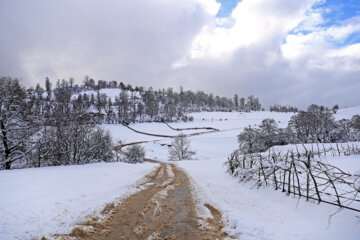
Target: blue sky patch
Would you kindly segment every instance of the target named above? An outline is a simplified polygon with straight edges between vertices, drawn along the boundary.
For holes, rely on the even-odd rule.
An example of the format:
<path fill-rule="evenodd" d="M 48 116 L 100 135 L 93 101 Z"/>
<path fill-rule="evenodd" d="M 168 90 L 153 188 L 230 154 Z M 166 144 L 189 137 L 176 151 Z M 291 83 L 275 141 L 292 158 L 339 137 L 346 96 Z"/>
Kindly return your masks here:
<path fill-rule="evenodd" d="M 321 13 L 324 20 L 324 22 L 318 25 L 316 25 L 322 29 L 324 29 L 335 26 L 342 26 L 347 24 L 346 22 L 353 18 L 360 17 L 360 0 L 326 0 L 326 1 L 316 4 L 312 8 L 313 10 Z M 344 41 L 333 42 L 334 46 L 340 47 L 357 43 L 360 43 L 360 32 L 354 32 L 347 37 Z M 288 34 L 294 34 L 301 33 L 305 35 L 310 33 L 313 31 L 305 30 L 301 30 L 300 31 L 298 27 L 294 29 Z"/>
<path fill-rule="evenodd" d="M 240 1 L 241 0 L 215 0 L 219 3 L 221 3 L 221 6 L 216 16 L 216 17 L 221 18 L 225 18 L 230 16 L 233 10 L 237 5 Z"/>
<path fill-rule="evenodd" d="M 326 20 L 326 22 L 322 25 L 325 26 L 338 25 L 350 18 L 357 16 L 360 16 L 360 0 L 328 0 L 324 3 L 315 5 L 314 9 L 320 8 L 329 10 L 328 11 L 324 11 L 323 16 Z"/>

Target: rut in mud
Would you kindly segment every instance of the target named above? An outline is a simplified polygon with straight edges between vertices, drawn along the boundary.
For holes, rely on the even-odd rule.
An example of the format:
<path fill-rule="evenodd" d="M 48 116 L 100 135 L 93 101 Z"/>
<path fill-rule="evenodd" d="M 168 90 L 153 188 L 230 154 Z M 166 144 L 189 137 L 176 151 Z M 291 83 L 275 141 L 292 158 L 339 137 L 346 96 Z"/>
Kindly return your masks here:
<path fill-rule="evenodd" d="M 147 239 L 152 240 L 159 239 L 183 239 L 194 240 L 217 239 L 221 240 L 225 238 L 226 234 L 221 231 L 224 226 L 221 216 L 221 213 L 209 204 L 205 204 L 213 217 L 203 219 L 197 216 L 193 197 L 191 193 L 189 180 L 186 174 L 180 169 L 172 164 L 161 163 L 155 172 L 148 176 L 146 181 L 140 186 L 143 190 L 125 199 L 118 206 L 110 205 L 103 210 L 109 212 L 105 220 L 100 222 L 96 218 L 81 224 L 70 233 L 67 237 L 74 237 L 77 239 L 115 240 L 126 239 Z"/>

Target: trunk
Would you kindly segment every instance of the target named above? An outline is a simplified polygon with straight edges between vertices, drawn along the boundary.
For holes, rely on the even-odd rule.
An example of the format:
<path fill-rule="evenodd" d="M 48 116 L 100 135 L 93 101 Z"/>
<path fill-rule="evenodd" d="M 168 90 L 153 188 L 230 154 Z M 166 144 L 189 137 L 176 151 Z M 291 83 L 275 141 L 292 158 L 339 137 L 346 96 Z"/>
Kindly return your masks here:
<path fill-rule="evenodd" d="M 38 162 L 37 167 L 41 167 L 41 147 L 38 147 Z"/>
<path fill-rule="evenodd" d="M 4 148 L 5 157 L 5 161 L 7 161 L 7 158 L 8 160 L 10 154 L 10 150 L 8 144 L 7 133 L 5 129 L 5 126 L 3 121 L 0 121 L 0 126 L 1 128 Z M 10 165 L 12 164 L 10 163 L 9 163 Z"/>
<path fill-rule="evenodd" d="M 7 162 L 5 162 L 5 170 L 10 170 L 11 168 L 11 162 L 9 161 Z"/>

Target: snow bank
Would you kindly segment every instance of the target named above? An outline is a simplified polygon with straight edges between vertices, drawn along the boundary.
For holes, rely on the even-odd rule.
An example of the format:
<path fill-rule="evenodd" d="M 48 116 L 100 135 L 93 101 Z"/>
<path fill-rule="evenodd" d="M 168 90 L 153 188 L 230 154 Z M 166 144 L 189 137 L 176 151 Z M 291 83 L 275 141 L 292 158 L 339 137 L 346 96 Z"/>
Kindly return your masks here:
<path fill-rule="evenodd" d="M 209 202 L 218 208 L 228 220 L 228 226 L 226 231 L 240 239 L 244 240 L 253 239 L 272 239 L 276 240 L 301 239 L 328 239 L 326 240 L 338 239 L 357 240 L 360 235 L 360 224 L 357 218 L 358 214 L 352 211 L 344 210 L 332 217 L 330 226 L 328 223 L 328 217 L 339 209 L 331 205 L 308 202 L 302 199 L 298 200 L 279 191 L 275 191 L 271 188 L 263 188 L 257 189 L 249 184 L 239 183 L 237 179 L 225 173 L 223 163 L 223 159 L 209 159 L 207 160 L 177 162 L 177 165 L 184 169 L 195 181 L 198 186 L 207 194 L 201 202 Z"/>
<path fill-rule="evenodd" d="M 1 194 L 0 203 L 0 239 L 29 239 L 34 238 L 39 239 L 50 234 L 61 233 L 67 233 L 73 228 L 74 224 L 83 220 L 88 216 L 101 211 L 106 204 L 133 192 L 136 191 L 135 182 L 139 180 L 156 167 L 158 165 L 149 163 L 139 164 L 111 163 L 99 163 L 95 164 L 72 166 L 46 167 L 42 168 L 23 169 L 7 171 L 0 171 L 0 190 Z"/>

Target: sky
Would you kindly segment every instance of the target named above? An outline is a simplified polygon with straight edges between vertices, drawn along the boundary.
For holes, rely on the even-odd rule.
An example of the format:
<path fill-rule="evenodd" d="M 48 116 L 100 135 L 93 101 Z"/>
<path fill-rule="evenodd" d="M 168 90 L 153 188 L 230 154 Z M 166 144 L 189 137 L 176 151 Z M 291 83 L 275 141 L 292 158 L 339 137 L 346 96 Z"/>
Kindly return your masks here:
<path fill-rule="evenodd" d="M 75 82 L 81 83 L 86 75 L 98 80 L 115 80 L 134 85 L 152 86 L 156 89 L 172 87 L 176 90 L 181 86 L 194 91 L 200 90 L 218 95 L 232 97 L 235 93 L 245 97 L 252 94 L 258 97 L 265 107 L 275 103 L 293 105 L 303 108 L 313 103 L 331 107 L 337 103 L 342 107 L 360 105 L 360 0 L 233 0 L 77 0 L 0 0 L 0 76 L 9 76 L 18 78 L 28 87 L 39 83 L 43 84 L 45 77 L 49 77 L 54 84 L 57 79 L 75 78 Z"/>

